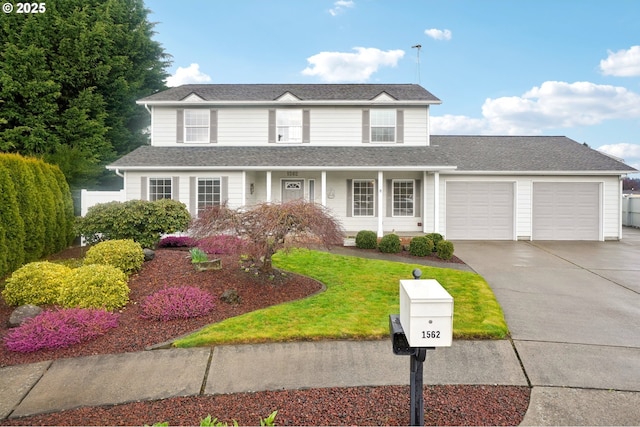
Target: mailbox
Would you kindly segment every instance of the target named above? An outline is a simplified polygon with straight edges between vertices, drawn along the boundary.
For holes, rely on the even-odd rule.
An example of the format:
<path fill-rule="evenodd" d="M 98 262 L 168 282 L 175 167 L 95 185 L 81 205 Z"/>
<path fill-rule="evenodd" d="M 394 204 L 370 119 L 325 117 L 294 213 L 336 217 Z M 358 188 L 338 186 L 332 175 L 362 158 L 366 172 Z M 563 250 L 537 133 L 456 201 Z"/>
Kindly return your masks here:
<path fill-rule="evenodd" d="M 453 298 L 436 280 L 430 279 L 428 280 L 400 280 L 400 322 L 410 347 L 446 347 L 452 345 L 453 323 Z"/>

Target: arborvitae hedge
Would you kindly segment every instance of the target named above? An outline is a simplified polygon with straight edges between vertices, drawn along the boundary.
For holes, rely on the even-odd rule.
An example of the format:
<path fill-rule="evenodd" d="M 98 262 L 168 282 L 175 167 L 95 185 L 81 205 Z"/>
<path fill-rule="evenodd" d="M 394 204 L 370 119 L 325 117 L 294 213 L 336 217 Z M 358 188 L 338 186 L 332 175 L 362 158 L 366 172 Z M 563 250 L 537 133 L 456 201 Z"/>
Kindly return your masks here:
<path fill-rule="evenodd" d="M 25 158 L 16 154 L 0 153 L 0 228 L 0 277 L 7 275 L 18 268 L 26 262 L 33 261 L 66 248 L 74 238 L 73 226 L 74 222 L 72 197 L 67 183 L 59 168 L 34 158 Z"/>

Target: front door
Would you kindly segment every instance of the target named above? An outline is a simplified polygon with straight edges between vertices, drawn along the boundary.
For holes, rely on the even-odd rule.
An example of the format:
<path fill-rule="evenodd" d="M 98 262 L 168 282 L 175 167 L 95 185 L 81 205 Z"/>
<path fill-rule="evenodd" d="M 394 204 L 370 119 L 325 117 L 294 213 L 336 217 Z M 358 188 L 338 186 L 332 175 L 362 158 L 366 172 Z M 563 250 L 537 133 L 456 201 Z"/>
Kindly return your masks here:
<path fill-rule="evenodd" d="M 304 179 L 287 179 L 282 181 L 282 202 L 285 202 L 298 199 L 304 199 Z"/>

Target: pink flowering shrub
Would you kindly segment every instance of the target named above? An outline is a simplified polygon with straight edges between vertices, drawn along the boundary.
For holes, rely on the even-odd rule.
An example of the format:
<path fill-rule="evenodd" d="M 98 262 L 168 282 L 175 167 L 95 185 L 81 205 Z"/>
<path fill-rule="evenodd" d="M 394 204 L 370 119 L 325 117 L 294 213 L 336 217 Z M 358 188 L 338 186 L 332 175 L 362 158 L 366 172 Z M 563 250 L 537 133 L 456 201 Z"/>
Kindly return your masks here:
<path fill-rule="evenodd" d="M 186 248 L 195 246 L 195 240 L 188 236 L 168 236 L 161 239 L 158 244 L 158 247 L 162 248 L 163 247 L 167 248 L 168 247 L 184 247 Z"/>
<path fill-rule="evenodd" d="M 236 236 L 228 235 L 216 235 L 197 240 L 197 247 L 209 254 L 216 254 L 229 255 L 242 253 L 244 246 L 243 240 Z"/>
<path fill-rule="evenodd" d="M 10 330 L 4 338 L 5 344 L 9 350 L 19 352 L 32 352 L 42 349 L 54 349 L 65 348 L 78 343 L 94 339 L 106 333 L 109 329 L 117 327 L 119 314 L 117 314 L 98 309 L 70 308 L 43 312 L 37 316 L 26 321 L 18 327 Z"/>
<path fill-rule="evenodd" d="M 141 306 L 142 311 L 141 318 L 164 321 L 176 319 L 182 319 L 202 316 L 207 314 L 213 310 L 214 306 L 213 296 L 209 293 L 196 287 L 185 286 L 183 287 L 174 287 L 161 290 L 145 298 Z"/>

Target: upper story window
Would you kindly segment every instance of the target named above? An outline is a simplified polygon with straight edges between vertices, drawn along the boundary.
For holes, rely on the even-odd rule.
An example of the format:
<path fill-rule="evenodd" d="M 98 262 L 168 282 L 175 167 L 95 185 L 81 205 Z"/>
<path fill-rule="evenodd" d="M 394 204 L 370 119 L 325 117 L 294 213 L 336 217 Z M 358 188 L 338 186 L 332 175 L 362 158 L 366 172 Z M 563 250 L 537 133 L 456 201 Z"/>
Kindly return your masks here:
<path fill-rule="evenodd" d="M 277 142 L 284 143 L 302 143 L 303 114 L 302 109 L 278 109 L 276 112 L 276 134 Z"/>
<path fill-rule="evenodd" d="M 370 109 L 370 122 L 371 142 L 396 142 L 396 110 L 392 109 Z"/>
<path fill-rule="evenodd" d="M 210 111 L 206 109 L 184 109 L 184 141 L 188 143 L 205 143 L 209 142 L 209 127 Z"/>
<path fill-rule="evenodd" d="M 149 200 L 154 201 L 162 199 L 172 199 L 172 178 L 149 178 Z"/>

